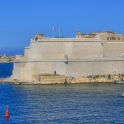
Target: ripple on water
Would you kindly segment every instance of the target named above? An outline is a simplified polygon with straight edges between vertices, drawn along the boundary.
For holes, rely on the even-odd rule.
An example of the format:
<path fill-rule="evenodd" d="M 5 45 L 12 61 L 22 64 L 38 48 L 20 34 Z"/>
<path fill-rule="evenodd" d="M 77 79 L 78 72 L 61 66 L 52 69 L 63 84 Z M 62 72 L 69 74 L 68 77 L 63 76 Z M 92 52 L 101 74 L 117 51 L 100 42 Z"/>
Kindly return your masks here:
<path fill-rule="evenodd" d="M 16 85 L 4 84 L 0 84 L 0 114 L 1 112 L 0 119 L 1 123 L 4 123 L 6 121 L 3 115 L 5 111 L 5 107 L 8 103 L 9 109 L 9 111 L 11 115 L 7 123 L 9 124 L 20 123 L 40 123 L 47 124 L 45 123 L 54 124 L 61 123 L 65 124 L 66 123 L 70 124 L 75 123 L 120 123 L 124 122 L 124 98 L 120 96 L 124 90 L 124 85 L 112 84 L 113 83 L 105 84 L 100 83 L 102 84 L 84 84 L 62 85 Z"/>

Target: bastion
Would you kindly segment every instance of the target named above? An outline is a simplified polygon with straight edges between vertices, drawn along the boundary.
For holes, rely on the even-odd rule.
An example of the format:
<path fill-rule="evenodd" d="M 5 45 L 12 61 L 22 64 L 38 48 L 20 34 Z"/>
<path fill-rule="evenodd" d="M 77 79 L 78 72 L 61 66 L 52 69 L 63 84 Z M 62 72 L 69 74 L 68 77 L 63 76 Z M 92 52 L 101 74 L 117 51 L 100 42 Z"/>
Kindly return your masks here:
<path fill-rule="evenodd" d="M 44 34 L 37 34 L 32 38 L 30 42 L 30 46 L 25 47 L 24 55 L 16 55 L 16 59 L 14 60 L 14 64 L 13 73 L 11 77 L 13 80 L 17 80 L 21 82 L 26 82 L 39 83 L 41 84 L 47 82 L 43 77 L 43 75 L 52 75 L 57 77 L 57 78 L 61 80 L 60 83 L 64 82 L 68 82 L 67 79 L 71 80 L 75 78 L 82 77 L 87 77 L 93 75 L 109 75 L 107 74 L 113 75 L 124 74 L 124 35 L 122 34 L 118 34 L 114 32 L 110 31 L 94 32 L 91 34 L 83 34 L 79 31 L 78 31 L 75 38 L 53 38 L 45 37 Z M 56 78 L 55 80 L 52 76 L 52 83 L 56 83 Z M 74 83 L 74 79 L 72 82 Z M 59 77 L 56 76 L 57 74 Z"/>

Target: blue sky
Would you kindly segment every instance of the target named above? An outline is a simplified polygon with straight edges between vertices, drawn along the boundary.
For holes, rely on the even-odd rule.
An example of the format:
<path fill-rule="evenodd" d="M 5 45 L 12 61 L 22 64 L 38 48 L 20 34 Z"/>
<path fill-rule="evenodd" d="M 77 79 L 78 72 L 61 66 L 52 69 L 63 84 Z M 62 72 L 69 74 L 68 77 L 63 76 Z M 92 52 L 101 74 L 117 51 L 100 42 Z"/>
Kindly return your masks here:
<path fill-rule="evenodd" d="M 56 28 L 54 36 L 57 37 L 59 34 L 59 26 L 61 26 L 61 36 L 68 37 L 75 37 L 76 32 L 79 30 L 83 33 L 91 33 L 94 31 L 110 30 L 114 31 L 118 33 L 124 34 L 124 0 L 0 0 L 0 51 L 0 55 L 7 54 L 5 55 L 10 55 L 23 54 L 25 46 L 29 46 L 30 42 L 30 39 L 34 37 L 34 34 L 41 33 L 45 34 L 46 37 L 53 37 L 53 31 L 52 29 L 54 25 Z"/>

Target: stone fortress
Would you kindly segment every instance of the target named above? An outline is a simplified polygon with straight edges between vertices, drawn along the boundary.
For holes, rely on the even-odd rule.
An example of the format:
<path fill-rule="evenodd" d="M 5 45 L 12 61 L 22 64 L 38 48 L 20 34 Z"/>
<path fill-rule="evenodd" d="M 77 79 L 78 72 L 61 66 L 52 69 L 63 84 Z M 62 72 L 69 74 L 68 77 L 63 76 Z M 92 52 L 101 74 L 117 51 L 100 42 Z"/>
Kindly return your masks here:
<path fill-rule="evenodd" d="M 13 73 L 11 77 L 16 80 L 28 82 L 38 82 L 42 83 L 43 81 L 42 76 L 46 74 L 51 74 L 59 75 L 71 78 L 72 77 L 88 76 L 93 75 L 106 75 L 110 74 L 113 75 L 124 74 L 124 35 L 122 34 L 118 34 L 114 32 L 110 31 L 94 32 L 91 34 L 82 34 L 79 30 L 76 34 L 76 38 L 54 38 L 44 37 L 44 34 L 36 34 L 32 40 L 31 38 L 30 45 L 31 46 L 25 47 L 25 51 L 24 56 L 18 55 L 16 55 L 16 60 L 15 58 L 14 64 Z"/>

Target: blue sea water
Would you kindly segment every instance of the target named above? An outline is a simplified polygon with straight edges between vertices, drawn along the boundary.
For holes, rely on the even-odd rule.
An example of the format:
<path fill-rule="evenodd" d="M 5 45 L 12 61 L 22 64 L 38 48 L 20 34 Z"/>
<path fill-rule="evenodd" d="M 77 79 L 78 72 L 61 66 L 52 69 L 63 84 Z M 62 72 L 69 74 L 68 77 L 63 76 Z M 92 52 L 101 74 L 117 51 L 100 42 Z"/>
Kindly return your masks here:
<path fill-rule="evenodd" d="M 0 84 L 0 124 L 124 124 L 124 97 L 123 99 L 122 94 L 124 91 L 124 86 L 123 84 L 105 83 L 95 83 L 93 84 L 83 84 L 51 85 L 18 85 L 4 84 Z M 8 104 L 10 116 L 8 120 L 4 118 L 5 108 Z M 4 71 L 8 77 L 10 73 L 9 71 L 12 69 L 12 66 L 4 65 L 2 66 L 7 66 L 3 68 L 8 70 L 8 76 L 6 71 L 4 69 L 3 73 L 0 72 L 4 77 Z"/>

